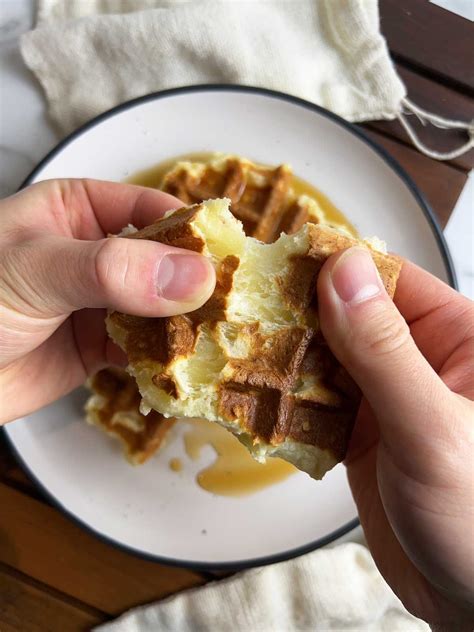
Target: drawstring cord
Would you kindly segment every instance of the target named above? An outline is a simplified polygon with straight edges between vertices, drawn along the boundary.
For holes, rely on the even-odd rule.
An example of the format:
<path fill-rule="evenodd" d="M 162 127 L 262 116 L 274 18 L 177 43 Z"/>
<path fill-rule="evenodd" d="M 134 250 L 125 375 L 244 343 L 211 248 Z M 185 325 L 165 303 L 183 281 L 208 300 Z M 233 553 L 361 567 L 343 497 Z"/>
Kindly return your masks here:
<path fill-rule="evenodd" d="M 449 160 L 454 159 L 462 155 L 474 147 L 474 121 L 468 122 L 447 119 L 427 111 L 413 103 L 407 98 L 402 98 L 402 105 L 405 109 L 397 115 L 398 119 L 413 143 L 422 153 L 436 160 Z M 469 136 L 469 140 L 460 147 L 449 152 L 440 152 L 433 150 L 428 147 L 420 140 L 406 117 L 410 114 L 414 114 L 424 126 L 428 122 L 441 129 L 456 129 L 465 130 Z"/>

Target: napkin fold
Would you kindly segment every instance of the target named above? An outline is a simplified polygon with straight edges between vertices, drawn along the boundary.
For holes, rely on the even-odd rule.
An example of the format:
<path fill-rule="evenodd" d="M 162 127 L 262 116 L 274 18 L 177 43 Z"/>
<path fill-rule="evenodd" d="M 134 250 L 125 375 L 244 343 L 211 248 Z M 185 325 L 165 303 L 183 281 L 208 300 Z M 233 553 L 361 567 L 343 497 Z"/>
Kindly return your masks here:
<path fill-rule="evenodd" d="M 243 572 L 230 578 L 211 583 L 204 587 L 186 591 L 156 604 L 135 609 L 115 621 L 96 628 L 96 632 L 221 632 L 228 630 L 235 632 L 303 632 L 335 631 L 380 632 L 430 632 L 429 626 L 408 613 L 380 575 L 367 549 L 360 544 L 346 543 L 330 549 L 319 550 L 291 561 Z"/>
<path fill-rule="evenodd" d="M 185 85 L 208 83 L 228 83 L 260 86 L 290 93 L 318 104 L 351 121 L 394 118 L 400 111 L 405 89 L 392 64 L 384 38 L 380 34 L 377 0 L 261 0 L 255 1 L 187 0 L 39 0 L 39 27 L 23 36 L 21 46 L 24 59 L 41 83 L 46 93 L 51 117 L 62 133 L 70 132 L 94 116 L 126 100 L 152 92 Z"/>

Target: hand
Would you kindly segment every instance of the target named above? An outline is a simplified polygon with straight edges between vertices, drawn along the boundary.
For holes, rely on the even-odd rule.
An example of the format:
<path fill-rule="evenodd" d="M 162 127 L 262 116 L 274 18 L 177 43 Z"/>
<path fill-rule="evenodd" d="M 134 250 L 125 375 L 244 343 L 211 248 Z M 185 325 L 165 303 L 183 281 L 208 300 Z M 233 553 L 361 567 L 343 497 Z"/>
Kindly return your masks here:
<path fill-rule="evenodd" d="M 472 303 L 431 275 L 408 262 L 404 263 L 395 295 L 395 306 L 386 293 L 370 257 L 363 249 L 353 248 L 329 258 L 318 279 L 319 310 L 322 330 L 333 352 L 359 385 L 364 395 L 346 461 L 349 481 L 369 547 L 381 573 L 409 611 L 433 625 L 448 626 L 448 630 L 471 629 L 474 618 L 474 480 L 473 453 L 474 427 L 474 311 Z"/>
<path fill-rule="evenodd" d="M 214 289 L 215 277 L 211 264 L 201 255 L 153 242 L 107 237 L 109 233 L 117 233 L 130 222 L 140 228 L 151 223 L 169 209 L 182 206 L 178 199 L 161 192 L 136 186 L 88 180 L 55 180 L 36 184 L 10 198 L 0 201 L 1 232 L 0 239 L 0 423 L 25 415 L 54 400 L 84 382 L 88 375 L 111 363 L 125 363 L 121 353 L 108 339 L 104 327 L 105 308 L 116 309 L 131 314 L 150 317 L 171 315 L 196 309 L 208 299 Z"/>

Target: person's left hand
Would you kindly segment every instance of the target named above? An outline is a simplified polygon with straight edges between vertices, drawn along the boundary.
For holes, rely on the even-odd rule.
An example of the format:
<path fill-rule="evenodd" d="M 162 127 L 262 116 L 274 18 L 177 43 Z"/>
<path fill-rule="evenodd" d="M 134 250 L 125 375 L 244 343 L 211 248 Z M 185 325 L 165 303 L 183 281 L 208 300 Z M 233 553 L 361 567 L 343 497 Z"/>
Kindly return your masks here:
<path fill-rule="evenodd" d="M 1 396 L 0 423 L 20 417 L 54 400 L 84 382 L 87 376 L 109 364 L 125 364 L 122 352 L 109 341 L 104 327 L 105 307 L 140 316 L 156 317 L 188 312 L 201 306 L 211 295 L 215 284 L 215 274 L 211 265 L 202 255 L 154 242 L 110 237 L 130 223 L 140 228 L 151 223 L 170 209 L 182 206 L 179 200 L 165 193 L 137 186 L 90 180 L 52 180 L 33 185 L 12 197 L 0 201 L 1 230 L 0 235 L 0 390 Z"/>

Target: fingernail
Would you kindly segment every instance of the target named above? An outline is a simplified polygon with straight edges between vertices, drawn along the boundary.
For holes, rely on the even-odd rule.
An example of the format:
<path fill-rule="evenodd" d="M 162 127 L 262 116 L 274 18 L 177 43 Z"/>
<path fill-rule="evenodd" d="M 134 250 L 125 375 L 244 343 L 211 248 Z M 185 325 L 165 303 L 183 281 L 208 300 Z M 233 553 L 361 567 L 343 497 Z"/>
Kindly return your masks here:
<path fill-rule="evenodd" d="M 368 251 L 359 247 L 352 247 L 343 253 L 339 258 L 332 269 L 331 276 L 334 287 L 340 299 L 347 304 L 354 304 L 361 303 L 374 297 L 381 293 L 382 289 L 381 281 L 376 267 Z"/>
<path fill-rule="evenodd" d="M 157 272 L 156 285 L 158 295 L 167 300 L 174 301 L 189 301 L 198 297 L 206 286 L 209 284 L 210 268 L 209 262 L 203 257 L 199 255 L 169 254 L 164 257 L 160 261 Z"/>

